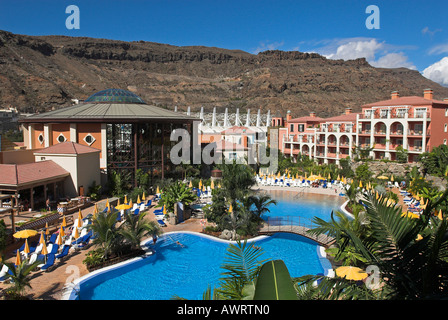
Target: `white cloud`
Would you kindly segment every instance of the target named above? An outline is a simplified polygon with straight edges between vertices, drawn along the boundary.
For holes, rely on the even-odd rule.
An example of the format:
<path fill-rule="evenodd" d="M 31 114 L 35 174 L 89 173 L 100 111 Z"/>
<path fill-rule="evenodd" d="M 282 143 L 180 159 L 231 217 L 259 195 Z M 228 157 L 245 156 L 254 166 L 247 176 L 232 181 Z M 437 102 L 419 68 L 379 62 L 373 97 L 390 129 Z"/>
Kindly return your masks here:
<path fill-rule="evenodd" d="M 448 53 L 448 44 L 441 44 L 433 47 L 429 50 L 429 54 L 435 54 L 435 55 L 439 54 Z"/>
<path fill-rule="evenodd" d="M 262 41 L 264 42 L 260 42 L 258 47 L 255 49 L 253 53 L 256 54 L 263 51 L 272 50 L 278 49 L 278 48 L 283 46 L 284 45 L 284 41 L 278 42 L 274 42 L 270 43 L 269 41 Z"/>
<path fill-rule="evenodd" d="M 440 61 L 436 62 L 425 69 L 423 70 L 422 74 L 427 78 L 442 85 L 447 86 L 448 86 L 448 57 L 443 57 Z"/>
<path fill-rule="evenodd" d="M 421 30 L 423 31 L 421 31 L 423 35 L 427 34 L 431 37 L 433 37 L 437 32 L 441 32 L 443 30 L 439 28 L 440 29 L 430 30 L 428 26 L 426 26 L 426 27 Z"/>
<path fill-rule="evenodd" d="M 369 61 L 373 59 L 377 50 L 381 49 L 383 45 L 377 42 L 375 38 L 370 40 L 350 41 L 344 44 L 338 46 L 335 53 L 329 54 L 325 56 L 330 59 L 340 59 L 347 60 L 361 58 L 365 58 Z"/>
<path fill-rule="evenodd" d="M 329 59 L 340 59 L 347 60 L 361 58 L 365 58 L 372 66 L 386 68 L 393 68 L 404 67 L 412 69 L 416 69 L 412 62 L 408 61 L 408 57 L 402 52 L 388 52 L 400 49 L 400 47 L 388 44 L 384 42 L 378 42 L 377 39 L 355 38 L 350 39 L 337 40 L 337 46 L 326 46 L 323 51 L 328 53 L 322 54 Z"/>
<path fill-rule="evenodd" d="M 378 60 L 370 62 L 372 66 L 382 68 L 392 68 L 403 67 L 415 70 L 416 66 L 412 64 L 412 63 L 408 61 L 408 57 L 403 53 L 401 52 L 399 53 L 390 53 L 386 54 L 378 59 Z"/>

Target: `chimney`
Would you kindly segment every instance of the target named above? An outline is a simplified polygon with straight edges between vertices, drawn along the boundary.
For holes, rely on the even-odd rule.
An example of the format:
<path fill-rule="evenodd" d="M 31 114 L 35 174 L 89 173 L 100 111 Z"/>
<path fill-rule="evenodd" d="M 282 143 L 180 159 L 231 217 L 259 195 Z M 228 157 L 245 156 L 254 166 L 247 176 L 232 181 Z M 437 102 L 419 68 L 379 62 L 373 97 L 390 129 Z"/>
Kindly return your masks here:
<path fill-rule="evenodd" d="M 248 137 L 245 135 L 243 135 L 242 138 L 242 143 L 243 147 L 246 147 L 247 149 L 248 145 Z"/>
<path fill-rule="evenodd" d="M 399 92 L 397 91 L 392 91 L 391 94 L 391 99 L 396 99 L 400 97 Z"/>
<path fill-rule="evenodd" d="M 345 110 L 345 114 L 348 115 L 352 113 L 352 108 L 346 108 Z"/>
<path fill-rule="evenodd" d="M 288 122 L 292 119 L 291 112 L 289 109 L 287 112 L 286 119 L 287 123 Z"/>
<path fill-rule="evenodd" d="M 424 89 L 424 99 L 432 100 L 433 98 L 433 90 L 431 89 Z"/>
<path fill-rule="evenodd" d="M 316 113 L 317 112 L 314 111 L 310 112 L 310 117 L 314 117 L 312 118 L 316 117 Z"/>

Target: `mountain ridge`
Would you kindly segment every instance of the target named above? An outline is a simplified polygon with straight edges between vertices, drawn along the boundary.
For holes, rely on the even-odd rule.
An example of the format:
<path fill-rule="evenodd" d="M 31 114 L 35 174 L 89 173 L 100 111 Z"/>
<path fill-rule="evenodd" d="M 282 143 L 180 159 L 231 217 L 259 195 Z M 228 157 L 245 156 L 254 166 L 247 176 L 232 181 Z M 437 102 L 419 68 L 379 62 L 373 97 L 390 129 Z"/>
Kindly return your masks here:
<path fill-rule="evenodd" d="M 226 49 L 202 46 L 177 46 L 144 41 L 128 41 L 64 36 L 31 36 L 14 34 L 7 31 L 0 31 L 0 107 L 16 107 L 23 112 L 42 112 L 70 105 L 72 99 L 82 100 L 100 90 L 115 87 L 129 90 L 138 94 L 148 103 L 172 109 L 186 110 L 189 105 L 196 112 L 202 107 L 209 112 L 215 106 L 220 113 L 227 107 L 231 111 L 239 107 L 243 112 L 248 108 L 274 112 L 291 110 L 294 118 L 305 115 L 314 110 L 321 117 L 340 115 L 347 106 L 358 112 L 363 104 L 391 98 L 389 92 L 398 90 L 401 95 L 423 95 L 423 89 L 432 87 L 436 99 L 448 98 L 448 89 L 424 77 L 417 71 L 404 68 L 390 69 L 374 68 L 363 58 L 352 60 L 330 60 L 316 53 L 273 50 L 253 54 L 237 49 Z"/>

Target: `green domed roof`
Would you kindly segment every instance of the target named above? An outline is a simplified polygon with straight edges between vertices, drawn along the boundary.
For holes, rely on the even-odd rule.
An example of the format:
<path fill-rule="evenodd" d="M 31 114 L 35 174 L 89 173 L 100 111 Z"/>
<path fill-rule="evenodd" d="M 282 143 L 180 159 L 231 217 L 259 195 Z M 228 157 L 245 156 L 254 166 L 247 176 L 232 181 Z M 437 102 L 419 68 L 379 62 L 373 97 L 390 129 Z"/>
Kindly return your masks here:
<path fill-rule="evenodd" d="M 100 91 L 92 95 L 83 102 L 87 103 L 127 103 L 146 104 L 139 96 L 129 91 L 121 89 L 117 89 L 113 88 L 114 89 L 108 89 Z"/>

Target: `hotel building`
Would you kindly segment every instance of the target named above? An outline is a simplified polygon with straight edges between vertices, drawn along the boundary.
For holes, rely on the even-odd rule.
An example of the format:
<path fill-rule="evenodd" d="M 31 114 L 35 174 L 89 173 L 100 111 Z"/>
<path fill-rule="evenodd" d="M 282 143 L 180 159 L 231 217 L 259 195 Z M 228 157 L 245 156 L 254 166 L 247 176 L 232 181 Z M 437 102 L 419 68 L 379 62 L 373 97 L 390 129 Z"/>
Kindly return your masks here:
<path fill-rule="evenodd" d="M 408 162 L 416 162 L 420 154 L 431 151 L 435 147 L 448 142 L 448 98 L 443 101 L 435 100 L 431 89 L 425 89 L 423 97 L 413 96 L 400 97 L 397 91 L 392 92 L 391 99 L 363 105 L 360 113 L 353 113 L 351 109 L 347 108 L 345 114 L 329 118 L 319 118 L 313 111 L 310 116 L 293 119 L 289 111 L 285 120 L 279 115 L 273 116 L 271 125 L 279 128 L 279 149 L 287 156 L 296 159 L 299 154 L 306 155 L 320 163 L 339 163 L 340 158 L 353 157 L 353 151 L 356 146 L 371 149 L 370 154 L 371 159 L 383 159 L 396 160 L 396 147 L 401 146 L 408 151 Z"/>

